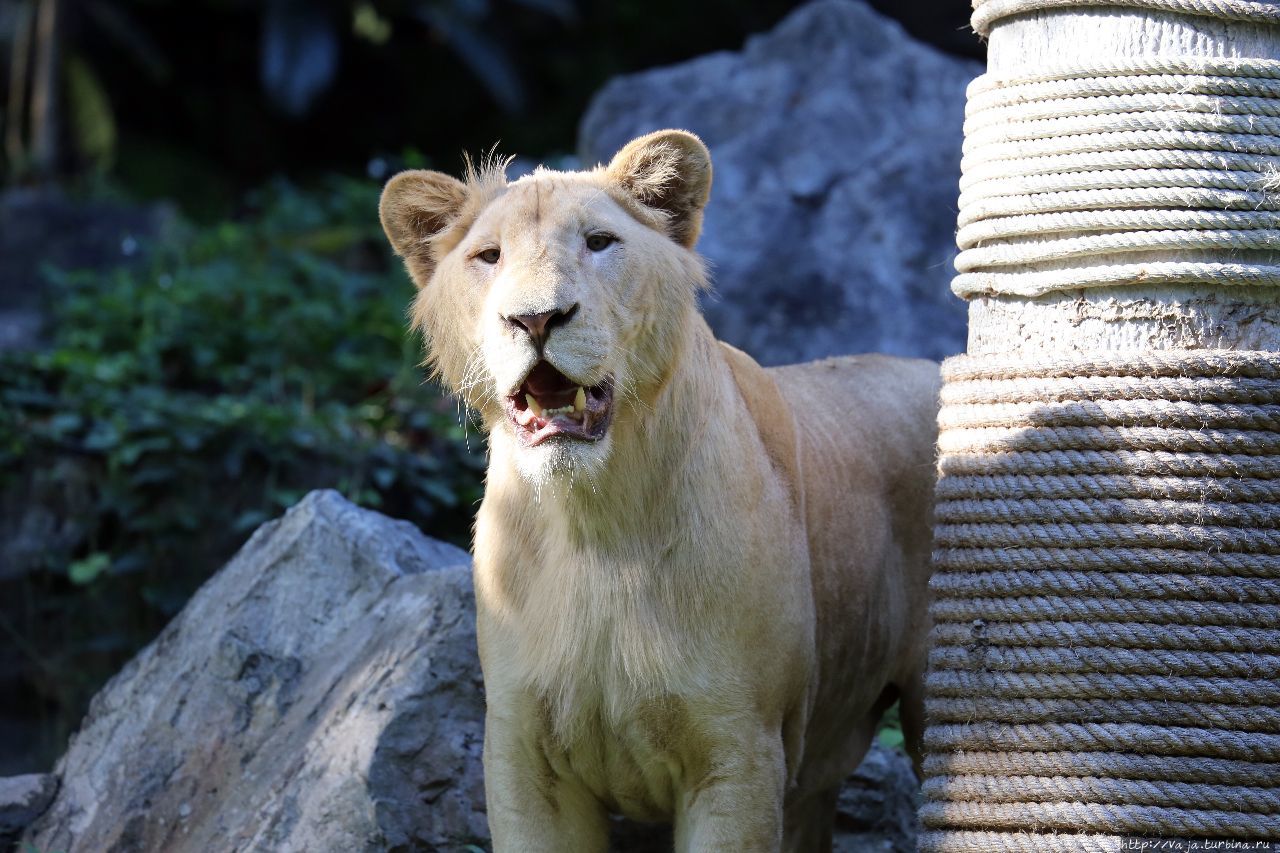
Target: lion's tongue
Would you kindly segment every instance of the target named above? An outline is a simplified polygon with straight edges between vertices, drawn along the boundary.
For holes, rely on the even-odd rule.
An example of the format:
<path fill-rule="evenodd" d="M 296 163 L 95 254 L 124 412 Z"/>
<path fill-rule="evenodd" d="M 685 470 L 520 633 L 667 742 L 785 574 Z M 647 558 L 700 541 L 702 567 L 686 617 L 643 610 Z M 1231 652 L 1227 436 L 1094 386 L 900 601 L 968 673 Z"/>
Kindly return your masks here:
<path fill-rule="evenodd" d="M 546 361 L 541 361 L 531 372 L 525 382 L 522 390 L 536 399 L 542 409 L 562 407 L 573 403 L 578 387 Z"/>

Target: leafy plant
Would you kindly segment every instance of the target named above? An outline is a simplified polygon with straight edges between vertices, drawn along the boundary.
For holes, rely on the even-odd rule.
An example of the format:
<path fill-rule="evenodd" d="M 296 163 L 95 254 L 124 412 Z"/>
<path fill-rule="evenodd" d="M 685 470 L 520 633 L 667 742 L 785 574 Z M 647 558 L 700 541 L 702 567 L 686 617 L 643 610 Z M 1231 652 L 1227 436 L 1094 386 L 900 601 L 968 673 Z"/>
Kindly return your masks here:
<path fill-rule="evenodd" d="M 905 742 L 900 720 L 900 705 L 896 701 L 883 715 L 878 728 L 877 737 L 882 746 L 892 749 L 903 750 Z"/>
<path fill-rule="evenodd" d="M 423 386 L 417 342 L 405 329 L 406 279 L 384 250 L 374 215 L 377 191 L 363 182 L 331 181 L 324 193 L 302 193 L 280 184 L 255 199 L 260 212 L 253 220 L 190 231 L 169 245 L 156 246 L 150 265 L 107 272 L 51 272 L 56 282 L 53 349 L 30 357 L 6 357 L 1 452 L 15 461 L 25 454 L 73 453 L 101 467 L 99 512 L 114 519 L 108 541 L 95 541 L 93 554 L 111 554 L 111 568 L 155 562 L 157 548 L 171 535 L 179 547 L 189 530 L 206 529 L 235 502 L 239 530 L 292 502 L 302 488 L 322 481 L 371 506 L 391 504 L 428 526 L 444 510 L 462 509 L 459 528 L 440 531 L 455 539 L 465 538 L 465 508 L 476 495 L 477 459 L 467 451 L 454 406 Z M 232 490 L 210 504 L 203 497 L 205 484 L 225 481 Z M 99 563 L 78 563 L 81 583 L 103 572 Z M 236 485 L 261 484 L 260 494 L 233 497 Z"/>
<path fill-rule="evenodd" d="M 312 488 L 335 487 L 357 502 L 412 521 L 436 535 L 465 545 L 480 484 L 481 456 L 470 449 L 455 405 L 422 381 L 420 343 L 405 329 L 404 308 L 413 291 L 377 227 L 375 186 L 336 178 L 312 193 L 276 183 L 251 200 L 251 216 L 202 229 L 180 228 L 176 238 L 151 248 L 146 263 L 105 272 L 53 271 L 52 346 L 44 352 L 0 355 L 0 499 L 9 494 L 9 505 L 48 504 L 49 514 L 76 535 L 44 549 L 23 593 L 7 597 L 28 605 L 0 628 L 46 654 L 31 661 L 33 693 L 78 716 L 89 693 L 180 606 L 200 582 L 225 561 L 257 525 L 280 513 Z"/>

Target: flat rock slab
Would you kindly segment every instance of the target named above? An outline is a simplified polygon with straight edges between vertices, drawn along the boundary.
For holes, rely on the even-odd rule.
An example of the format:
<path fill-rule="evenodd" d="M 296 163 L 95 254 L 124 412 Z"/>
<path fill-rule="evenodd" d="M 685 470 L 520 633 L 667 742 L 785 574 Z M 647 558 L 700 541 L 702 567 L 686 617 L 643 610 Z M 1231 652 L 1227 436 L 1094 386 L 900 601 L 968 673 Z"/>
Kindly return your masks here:
<path fill-rule="evenodd" d="M 739 53 L 716 53 L 674 66 L 617 78 L 596 95 L 580 128 L 579 149 L 584 163 L 605 162 L 632 137 L 664 127 L 686 128 L 700 135 L 712 150 L 715 174 L 700 250 L 709 260 L 717 294 L 704 301 L 705 312 L 719 336 L 770 365 L 863 351 L 941 358 L 965 349 L 965 305 L 950 293 L 966 83 L 982 71 L 980 64 L 950 56 L 909 38 L 897 23 L 852 0 L 821 0 L 798 9 L 771 32 L 751 39 Z"/>
<path fill-rule="evenodd" d="M 468 554 L 424 536 L 413 526 L 354 506 L 333 491 L 313 492 L 283 517 L 260 528 L 235 558 L 202 588 L 175 620 L 95 697 L 81 730 L 56 768 L 57 796 L 23 839 L 38 850 L 77 853 L 268 851 L 335 853 L 488 849 L 481 761 L 484 707 L 483 686 L 475 645 L 474 603 Z M 846 785 L 837 826 L 844 850 L 913 850 L 915 783 L 905 756 L 877 747 Z M 615 850 L 670 850 L 669 834 L 619 821 Z"/>

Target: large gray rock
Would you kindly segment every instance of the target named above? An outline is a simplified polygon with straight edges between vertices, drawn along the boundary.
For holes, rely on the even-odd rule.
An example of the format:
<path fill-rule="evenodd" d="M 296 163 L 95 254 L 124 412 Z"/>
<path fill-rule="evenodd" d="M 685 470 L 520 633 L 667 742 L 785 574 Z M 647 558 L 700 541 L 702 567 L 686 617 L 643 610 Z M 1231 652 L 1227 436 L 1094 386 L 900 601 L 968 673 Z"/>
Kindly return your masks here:
<path fill-rule="evenodd" d="M 948 56 L 909 38 L 897 24 L 853 0 L 821 0 L 797 10 L 770 33 L 750 39 L 741 52 L 708 55 L 683 64 L 615 79 L 596 95 L 580 129 L 579 150 L 586 163 L 605 162 L 632 137 L 668 126 L 697 132 L 712 149 L 716 176 L 700 249 L 710 261 L 717 292 L 704 306 L 718 335 L 770 365 L 862 350 L 939 358 L 964 349 L 965 305 L 950 293 L 965 85 L 982 70 L 977 63 Z"/>
<path fill-rule="evenodd" d="M 915 853 L 918 828 L 917 809 L 919 798 L 919 789 L 909 760 L 904 753 L 886 748 L 876 743 L 856 771 L 846 779 L 839 795 L 833 841 L 833 853 Z"/>
<path fill-rule="evenodd" d="M 57 780 L 52 774 L 26 774 L 18 776 L 0 778 L 0 845 L 6 848 L 41 814 L 46 810 L 53 799 L 57 788 Z"/>
<path fill-rule="evenodd" d="M 81 729 L 55 770 L 62 783 L 56 800 L 27 836 L 36 849 L 76 851 L 344 851 L 451 849 L 487 837 L 480 766 L 483 711 L 482 687 L 474 646 L 474 616 L 468 555 L 458 549 L 426 538 L 414 526 L 359 509 L 333 492 L 313 492 L 282 519 L 263 526 L 228 566 L 206 584 L 169 626 L 96 696 Z"/>
<path fill-rule="evenodd" d="M 333 492 L 313 492 L 281 519 L 261 527 L 233 561 L 203 587 L 173 622 L 95 697 L 81 730 L 54 771 L 61 782 L 55 800 L 24 836 L 35 849 L 99 853 L 241 851 L 330 853 L 488 849 L 482 779 L 483 687 L 475 649 L 474 608 L 468 555 L 427 538 L 412 526 L 356 507 Z M 914 781 L 906 757 L 878 747 L 847 784 L 837 825 L 842 850 L 913 851 Z M 614 848 L 631 852 L 670 849 L 669 833 L 619 821 Z"/>

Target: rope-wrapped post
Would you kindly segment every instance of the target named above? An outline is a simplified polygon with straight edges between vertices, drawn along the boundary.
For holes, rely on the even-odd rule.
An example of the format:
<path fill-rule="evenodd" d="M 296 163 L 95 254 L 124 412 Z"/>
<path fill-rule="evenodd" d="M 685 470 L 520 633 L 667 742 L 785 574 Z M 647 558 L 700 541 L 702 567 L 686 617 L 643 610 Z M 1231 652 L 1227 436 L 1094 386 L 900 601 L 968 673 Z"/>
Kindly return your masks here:
<path fill-rule="evenodd" d="M 944 364 L 925 763 L 923 853 L 1125 850 L 1133 838 L 1280 841 L 1280 3 L 1235 0 L 975 0 L 974 28 L 988 38 L 989 71 L 970 86 L 960 203 L 956 292 L 970 301 L 969 352 Z"/>

